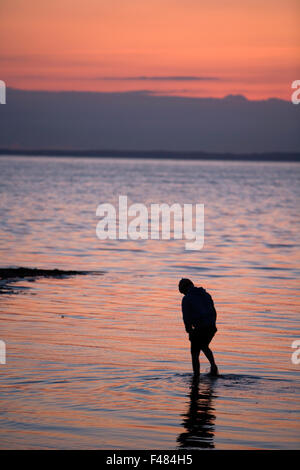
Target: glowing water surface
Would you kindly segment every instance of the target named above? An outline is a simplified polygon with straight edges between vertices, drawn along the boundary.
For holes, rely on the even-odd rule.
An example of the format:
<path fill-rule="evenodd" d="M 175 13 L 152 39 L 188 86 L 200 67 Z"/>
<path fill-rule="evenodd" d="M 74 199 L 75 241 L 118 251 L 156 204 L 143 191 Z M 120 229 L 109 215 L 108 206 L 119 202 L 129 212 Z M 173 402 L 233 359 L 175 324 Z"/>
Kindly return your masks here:
<path fill-rule="evenodd" d="M 1 191 L 0 253 L 1 267 L 20 266 L 85 270 L 86 275 L 57 279 L 48 278 L 26 279 L 5 285 L 0 300 L 1 339 L 7 343 L 7 365 L 0 365 L 0 448 L 141 448 L 214 448 L 218 449 L 257 448 L 298 448 L 300 439 L 299 418 L 299 366 L 292 363 L 292 340 L 300 338 L 298 317 L 299 241 L 299 163 L 186 162 L 174 161 L 2 157 L 0 161 Z M 152 203 L 205 203 L 205 243 L 202 251 L 186 251 L 183 240 L 99 241 L 96 236 L 96 207 L 103 202 L 117 203 L 118 195 L 127 195 L 131 202 Z M 218 313 L 218 332 L 212 343 L 222 376 L 212 380 L 205 373 L 209 365 L 204 357 L 201 363 L 202 376 L 199 383 L 192 380 L 188 341 L 182 323 L 177 282 L 182 277 L 189 277 L 212 293 Z"/>

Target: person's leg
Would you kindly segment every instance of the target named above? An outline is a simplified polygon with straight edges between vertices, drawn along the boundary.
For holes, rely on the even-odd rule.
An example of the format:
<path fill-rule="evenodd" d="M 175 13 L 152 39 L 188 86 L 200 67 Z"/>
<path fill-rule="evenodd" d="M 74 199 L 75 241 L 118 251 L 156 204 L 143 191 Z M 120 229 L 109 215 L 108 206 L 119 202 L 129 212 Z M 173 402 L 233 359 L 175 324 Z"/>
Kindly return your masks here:
<path fill-rule="evenodd" d="M 206 345 L 201 348 L 203 352 L 209 361 L 211 366 L 211 370 L 210 373 L 216 375 L 218 374 L 218 369 L 212 352 L 208 345 Z"/>
<path fill-rule="evenodd" d="M 213 354 L 211 350 L 208 345 L 207 346 L 203 346 L 202 349 L 203 352 L 209 361 L 211 366 L 215 366 L 216 365 Z"/>
<path fill-rule="evenodd" d="M 200 372 L 200 364 L 199 359 L 200 351 L 200 347 L 197 341 L 193 340 L 191 340 L 191 351 L 192 363 L 193 371 L 195 376 L 199 376 Z"/>

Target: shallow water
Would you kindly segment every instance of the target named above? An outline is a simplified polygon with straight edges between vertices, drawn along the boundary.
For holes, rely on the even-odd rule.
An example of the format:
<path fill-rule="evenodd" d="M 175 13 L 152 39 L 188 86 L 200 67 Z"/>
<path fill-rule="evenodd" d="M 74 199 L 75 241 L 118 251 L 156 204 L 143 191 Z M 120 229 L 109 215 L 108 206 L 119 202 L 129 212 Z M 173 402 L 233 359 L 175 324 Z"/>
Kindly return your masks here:
<path fill-rule="evenodd" d="M 298 315 L 299 309 L 299 163 L 286 163 L 143 161 L 131 160 L 1 157 L 0 162 L 1 186 L 1 209 L 0 238 L 1 267 L 18 266 L 89 271 L 86 275 L 61 278 L 22 279 L 17 282 L 3 283 L 4 291 L 0 298 L 1 339 L 7 343 L 7 364 L 0 366 L 1 405 L 0 422 L 0 448 L 73 448 L 137 449 L 214 448 L 218 449 L 259 448 L 276 449 L 299 448 L 300 435 L 299 420 L 299 365 L 291 363 L 292 340 L 300 338 Z M 116 203 L 120 194 L 127 195 L 131 202 L 150 203 L 205 203 L 205 244 L 201 251 L 186 251 L 185 240 L 101 241 L 96 238 L 96 207 L 103 202 Z M 222 375 L 216 379 L 209 378 L 207 360 L 202 358 L 200 383 L 192 381 L 188 342 L 182 323 L 177 283 L 180 277 L 189 277 L 212 293 L 218 313 L 218 332 L 211 344 Z"/>

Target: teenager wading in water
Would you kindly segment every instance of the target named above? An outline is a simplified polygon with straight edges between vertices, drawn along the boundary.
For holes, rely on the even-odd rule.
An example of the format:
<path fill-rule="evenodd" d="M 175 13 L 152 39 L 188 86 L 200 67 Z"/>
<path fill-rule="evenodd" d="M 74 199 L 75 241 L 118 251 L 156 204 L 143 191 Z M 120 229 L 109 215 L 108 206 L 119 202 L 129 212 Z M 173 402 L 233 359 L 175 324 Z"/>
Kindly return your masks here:
<path fill-rule="evenodd" d="M 212 298 L 208 292 L 202 287 L 195 287 L 192 281 L 188 279 L 181 279 L 178 287 L 180 292 L 184 295 L 182 299 L 182 313 L 186 331 L 189 335 L 189 339 L 191 343 L 191 351 L 193 371 L 195 376 L 199 376 L 200 372 L 200 365 L 199 358 L 201 349 L 209 361 L 211 366 L 210 375 L 218 376 L 218 369 L 212 352 L 209 345 L 217 330 L 216 325 L 216 312 Z"/>

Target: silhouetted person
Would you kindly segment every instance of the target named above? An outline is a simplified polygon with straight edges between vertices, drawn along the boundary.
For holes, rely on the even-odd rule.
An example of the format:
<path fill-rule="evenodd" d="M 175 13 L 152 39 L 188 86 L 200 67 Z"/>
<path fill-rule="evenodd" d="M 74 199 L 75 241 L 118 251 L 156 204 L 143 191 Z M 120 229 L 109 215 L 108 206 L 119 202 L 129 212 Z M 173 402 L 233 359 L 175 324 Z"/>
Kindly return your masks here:
<path fill-rule="evenodd" d="M 182 313 L 186 331 L 189 335 L 189 339 L 191 343 L 191 351 L 193 371 L 196 376 L 200 374 L 200 365 L 199 358 L 201 349 L 209 361 L 211 366 L 210 375 L 218 375 L 218 369 L 212 352 L 209 345 L 217 330 L 216 325 L 216 312 L 213 301 L 209 293 L 202 287 L 195 287 L 192 281 L 188 279 L 181 279 L 179 283 L 179 290 L 184 296 L 182 300 Z"/>
<path fill-rule="evenodd" d="M 190 387 L 190 403 L 188 411 L 183 416 L 183 420 L 182 424 L 185 429 L 178 437 L 177 440 L 180 448 L 214 448 L 214 426 L 215 418 L 213 403 L 213 399 L 215 396 L 213 392 L 213 382 L 210 380 L 199 383 L 199 377 L 193 376 Z"/>

